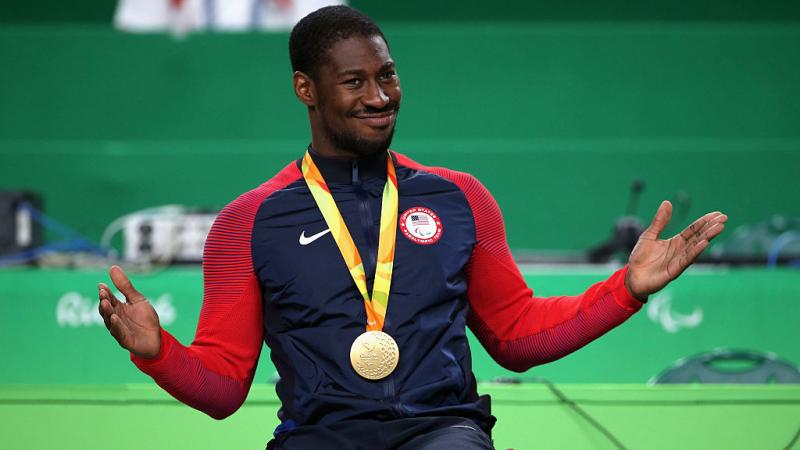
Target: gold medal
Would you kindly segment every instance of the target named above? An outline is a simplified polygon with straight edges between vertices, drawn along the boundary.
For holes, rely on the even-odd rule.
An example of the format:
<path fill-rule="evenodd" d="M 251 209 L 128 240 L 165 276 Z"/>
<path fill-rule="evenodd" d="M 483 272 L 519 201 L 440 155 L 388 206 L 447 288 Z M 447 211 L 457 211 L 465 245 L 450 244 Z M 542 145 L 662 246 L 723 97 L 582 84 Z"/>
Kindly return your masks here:
<path fill-rule="evenodd" d="M 361 376 L 370 380 L 377 380 L 387 377 L 396 367 L 399 360 L 399 349 L 394 339 L 387 334 L 381 331 L 367 331 L 356 338 L 351 347 L 350 354 L 351 363 L 355 371 Z"/>

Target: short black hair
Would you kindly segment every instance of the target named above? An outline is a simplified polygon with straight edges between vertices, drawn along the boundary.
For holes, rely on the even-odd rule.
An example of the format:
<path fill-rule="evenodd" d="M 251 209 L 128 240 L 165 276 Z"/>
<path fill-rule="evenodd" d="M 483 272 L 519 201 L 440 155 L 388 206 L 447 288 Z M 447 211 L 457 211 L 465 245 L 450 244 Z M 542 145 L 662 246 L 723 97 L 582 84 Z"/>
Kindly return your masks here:
<path fill-rule="evenodd" d="M 376 36 L 380 36 L 388 46 L 388 42 L 380 29 L 372 19 L 361 11 L 347 6 L 338 5 L 320 8 L 304 17 L 294 26 L 289 39 L 289 49 L 290 59 L 293 71 L 301 71 L 314 78 L 316 70 L 326 60 L 328 50 L 337 42 L 354 36 L 370 38 Z"/>

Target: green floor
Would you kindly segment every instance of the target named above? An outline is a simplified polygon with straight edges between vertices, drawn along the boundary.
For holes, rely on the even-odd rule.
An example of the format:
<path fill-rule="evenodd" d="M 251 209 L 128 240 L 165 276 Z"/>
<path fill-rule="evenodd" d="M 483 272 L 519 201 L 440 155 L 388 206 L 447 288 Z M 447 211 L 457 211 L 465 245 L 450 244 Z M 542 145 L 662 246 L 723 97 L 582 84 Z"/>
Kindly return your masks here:
<path fill-rule="evenodd" d="M 272 385 L 254 386 L 245 405 L 234 415 L 223 421 L 216 421 L 173 400 L 154 385 L 133 384 L 129 385 L 78 385 L 44 386 L 0 385 L 0 449 L 254 449 L 263 448 L 277 421 L 275 415 L 278 405 Z M 664 386 L 573 384 L 558 386 L 561 390 L 602 424 L 629 449 L 784 449 L 800 426 L 800 385 L 736 386 Z M 541 384 L 513 385 L 481 385 L 480 392 L 491 394 L 498 422 L 494 434 L 497 449 L 613 449 L 611 442 Z"/>

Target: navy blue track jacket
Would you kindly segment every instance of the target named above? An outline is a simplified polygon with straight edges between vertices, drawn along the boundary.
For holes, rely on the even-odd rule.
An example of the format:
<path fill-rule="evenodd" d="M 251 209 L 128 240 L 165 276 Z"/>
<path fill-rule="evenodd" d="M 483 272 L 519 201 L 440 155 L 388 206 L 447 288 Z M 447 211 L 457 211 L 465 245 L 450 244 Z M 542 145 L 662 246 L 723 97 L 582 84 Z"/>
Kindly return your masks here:
<path fill-rule="evenodd" d="M 393 276 L 384 330 L 396 339 L 400 352 L 399 365 L 389 377 L 375 382 L 359 377 L 350 365 L 349 352 L 353 340 L 366 329 L 364 302 L 299 170 L 300 160 L 294 161 L 263 185 L 239 197 L 221 212 L 207 239 L 204 260 L 204 298 L 195 341 L 187 347 L 163 330 L 160 355 L 148 360 L 131 356 L 136 365 L 179 400 L 219 419 L 232 413 L 243 403 L 251 383 L 264 340 L 280 376 L 276 389 L 281 402 L 279 433 L 298 425 L 329 424 L 348 419 L 387 420 L 404 417 L 453 415 L 472 419 L 488 432 L 494 423 L 488 398 L 478 395 L 466 333 L 468 325 L 492 357 L 504 367 L 518 371 L 559 358 L 583 346 L 624 321 L 642 306 L 624 288 L 625 267 L 579 296 L 535 297 L 525 284 L 507 246 L 502 218 L 495 200 L 473 176 L 445 169 L 422 166 L 401 154 L 390 152 L 398 176 L 399 216 Z M 385 181 L 386 154 L 349 161 L 324 158 L 313 154 L 362 257 L 371 290 L 377 252 L 382 191 Z"/>

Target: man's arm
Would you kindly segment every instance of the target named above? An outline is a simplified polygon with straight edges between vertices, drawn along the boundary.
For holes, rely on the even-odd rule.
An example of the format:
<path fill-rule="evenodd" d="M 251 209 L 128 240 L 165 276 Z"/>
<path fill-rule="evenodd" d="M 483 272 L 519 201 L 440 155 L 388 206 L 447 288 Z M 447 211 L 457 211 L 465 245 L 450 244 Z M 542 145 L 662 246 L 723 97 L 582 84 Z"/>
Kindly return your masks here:
<path fill-rule="evenodd" d="M 242 195 L 222 210 L 211 229 L 205 244 L 203 262 L 204 296 L 195 338 L 190 346 L 184 346 L 159 326 L 156 312 L 142 294 L 135 290 L 120 268 L 112 266 L 111 279 L 128 301 L 123 303 L 114 298 L 107 286 L 101 283 L 99 309 L 108 329 L 121 346 L 129 350 L 134 363 L 177 399 L 218 419 L 226 417 L 238 409 L 244 401 L 251 385 L 262 346 L 263 334 L 262 302 L 260 286 L 252 265 L 251 238 L 255 217 L 263 201 L 270 195 L 301 177 L 297 164 L 293 161 L 271 179 L 257 188 Z"/>
<path fill-rule="evenodd" d="M 124 272 L 119 267 L 113 266 L 110 273 L 113 282 L 126 298 L 128 302 L 118 302 L 105 284 L 100 285 L 100 311 L 110 331 L 122 346 L 131 352 L 131 360 L 175 398 L 217 419 L 221 419 L 235 412 L 245 399 L 253 378 L 263 339 L 261 293 L 252 267 L 250 248 L 253 211 L 253 203 L 245 194 L 222 211 L 212 227 L 205 245 L 203 262 L 204 296 L 195 338 L 191 346 L 184 346 L 159 325 L 155 311 L 143 295 L 134 289 Z"/>
<path fill-rule="evenodd" d="M 720 213 L 710 213 L 699 219 L 680 234 L 669 240 L 658 240 L 658 236 L 669 220 L 671 205 L 667 202 L 662 204 L 651 226 L 645 231 L 631 256 L 630 263 L 610 276 L 607 280 L 595 284 L 578 296 L 535 297 L 525 283 L 508 247 L 503 220 L 498 205 L 487 190 L 475 178 L 468 175 L 449 173 L 451 179 L 459 185 L 466 195 L 474 215 L 476 230 L 476 244 L 466 270 L 469 284 L 468 295 L 471 308 L 467 323 L 492 357 L 505 368 L 521 372 L 531 367 L 558 359 L 582 347 L 623 322 L 641 308 L 643 299 L 659 290 L 685 270 L 714 237 L 722 231 L 726 217 Z"/>

